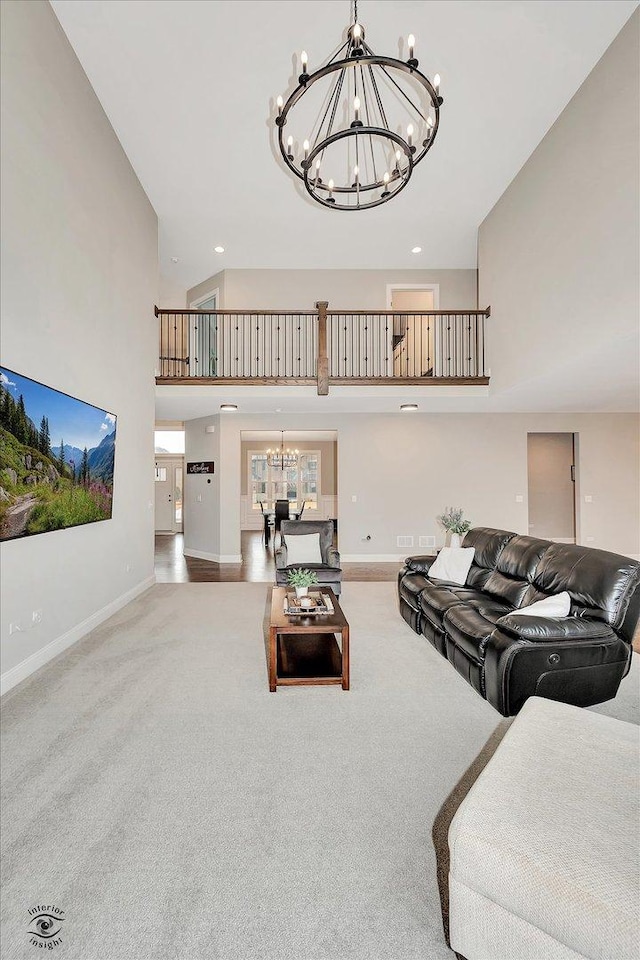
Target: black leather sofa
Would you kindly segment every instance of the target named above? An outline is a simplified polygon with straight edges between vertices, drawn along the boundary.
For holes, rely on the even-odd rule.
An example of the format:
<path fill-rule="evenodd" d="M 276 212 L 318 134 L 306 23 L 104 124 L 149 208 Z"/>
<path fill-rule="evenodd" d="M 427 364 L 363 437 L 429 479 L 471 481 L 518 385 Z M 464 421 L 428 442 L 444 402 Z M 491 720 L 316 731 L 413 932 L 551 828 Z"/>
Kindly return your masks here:
<path fill-rule="evenodd" d="M 423 634 L 484 699 L 505 716 L 515 715 L 532 694 L 584 707 L 613 698 L 630 667 L 633 635 L 640 613 L 640 564 L 630 558 L 596 549 L 547 541 L 496 529 L 474 528 L 464 537 L 463 546 L 475 548 L 474 559 L 464 586 L 432 580 L 427 575 L 435 557 L 408 557 L 398 577 L 400 612 L 415 632 Z M 510 611 L 566 590 L 571 595 L 571 614 L 565 618 L 509 616 Z"/>

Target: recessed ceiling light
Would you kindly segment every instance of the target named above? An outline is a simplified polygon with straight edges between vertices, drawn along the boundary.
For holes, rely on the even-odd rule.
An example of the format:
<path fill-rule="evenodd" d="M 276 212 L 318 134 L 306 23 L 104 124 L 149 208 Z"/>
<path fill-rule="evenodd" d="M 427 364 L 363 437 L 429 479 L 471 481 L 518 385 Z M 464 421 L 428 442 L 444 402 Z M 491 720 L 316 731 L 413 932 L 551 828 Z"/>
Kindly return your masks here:
<path fill-rule="evenodd" d="M 232 403 L 224 403 L 220 405 L 220 410 L 223 411 L 235 411 L 238 409 L 236 404 Z"/>
<path fill-rule="evenodd" d="M 218 254 L 221 254 L 225 252 L 225 248 L 223 246 L 219 245 L 214 248 L 214 252 Z"/>
<path fill-rule="evenodd" d="M 418 405 L 415 403 L 405 403 L 400 406 L 400 411 L 404 412 L 418 411 Z"/>
<path fill-rule="evenodd" d="M 416 246 L 412 248 L 411 252 L 414 254 L 418 254 L 422 252 L 422 248 L 420 246 Z"/>
<path fill-rule="evenodd" d="M 173 263 L 177 263 L 179 262 L 179 258 L 177 257 L 172 257 L 171 260 Z"/>

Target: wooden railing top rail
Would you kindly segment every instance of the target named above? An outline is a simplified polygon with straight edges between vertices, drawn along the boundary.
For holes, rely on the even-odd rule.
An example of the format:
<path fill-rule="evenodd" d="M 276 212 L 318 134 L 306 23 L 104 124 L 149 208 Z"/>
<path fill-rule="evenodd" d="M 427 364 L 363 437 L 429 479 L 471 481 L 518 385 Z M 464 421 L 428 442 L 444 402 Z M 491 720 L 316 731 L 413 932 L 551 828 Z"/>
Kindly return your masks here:
<path fill-rule="evenodd" d="M 484 310 L 456 309 L 420 310 L 407 309 L 403 310 L 383 310 L 379 309 L 371 310 L 326 310 L 326 316 L 446 316 L 475 316 L 490 317 L 490 307 Z"/>
<path fill-rule="evenodd" d="M 362 310 L 326 310 L 326 316 L 458 316 L 475 316 L 490 317 L 491 311 L 489 307 L 483 310 L 458 309 L 418 310 L 386 310 L 382 309 Z M 164 315 L 206 315 L 243 316 L 250 315 L 273 316 L 318 316 L 318 310 L 270 310 L 246 308 L 242 309 L 201 310 L 193 309 L 166 309 L 155 306 L 155 316 Z"/>
<path fill-rule="evenodd" d="M 293 315 L 298 316 L 307 316 L 318 317 L 318 310 L 287 310 L 243 309 L 197 310 L 198 309 L 177 309 L 173 308 L 169 309 L 160 308 L 156 306 L 154 311 L 156 317 L 163 315 L 205 315 L 242 316 L 249 315 L 272 316 L 278 316 L 289 317 Z"/>

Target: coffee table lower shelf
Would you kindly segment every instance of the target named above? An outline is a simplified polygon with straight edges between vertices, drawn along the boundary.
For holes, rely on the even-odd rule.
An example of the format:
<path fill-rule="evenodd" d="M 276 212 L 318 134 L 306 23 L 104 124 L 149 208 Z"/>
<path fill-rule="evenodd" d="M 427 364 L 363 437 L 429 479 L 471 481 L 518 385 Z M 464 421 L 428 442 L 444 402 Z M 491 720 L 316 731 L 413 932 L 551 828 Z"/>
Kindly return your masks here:
<path fill-rule="evenodd" d="M 342 684 L 342 654 L 335 635 L 327 633 L 307 634 L 297 635 L 279 634 L 277 640 L 277 685 L 324 684 Z"/>

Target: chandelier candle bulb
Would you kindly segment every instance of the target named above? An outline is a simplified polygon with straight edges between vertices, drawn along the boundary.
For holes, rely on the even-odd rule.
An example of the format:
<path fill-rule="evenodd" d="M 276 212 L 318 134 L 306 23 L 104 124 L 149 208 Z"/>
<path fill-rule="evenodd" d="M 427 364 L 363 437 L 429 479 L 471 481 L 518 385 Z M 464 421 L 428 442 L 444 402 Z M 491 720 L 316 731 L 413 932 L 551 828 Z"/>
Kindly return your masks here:
<path fill-rule="evenodd" d="M 289 159 L 293 159 L 293 137 L 294 136 L 290 135 L 287 140 L 287 147 L 288 155 Z"/>
<path fill-rule="evenodd" d="M 437 97 L 440 98 L 440 93 L 441 77 L 437 72 L 434 77 L 433 83 L 435 91 Z"/>
<path fill-rule="evenodd" d="M 331 178 L 328 183 L 328 194 L 327 202 L 331 203 L 335 203 L 335 199 L 333 198 L 334 182 Z"/>
<path fill-rule="evenodd" d="M 412 124 L 409 124 L 407 128 L 407 139 L 408 145 L 412 152 L 414 152 L 413 141 L 413 137 L 414 129 Z"/>
<path fill-rule="evenodd" d="M 309 150 L 309 141 L 305 140 L 303 144 L 304 158 L 305 161 L 307 161 Z"/>
<path fill-rule="evenodd" d="M 280 117 L 282 113 L 283 104 L 283 100 L 282 96 L 278 96 L 276 101 L 278 112 L 278 116 Z"/>
<path fill-rule="evenodd" d="M 409 67 L 413 70 L 417 69 L 418 65 L 418 61 L 415 57 L 415 38 L 413 34 L 410 34 L 407 39 L 408 46 L 409 52 L 409 57 L 407 63 Z"/>
<path fill-rule="evenodd" d="M 423 142 L 423 146 L 427 146 L 432 136 L 434 123 L 432 117 L 427 117 L 427 122 L 426 138 Z"/>

